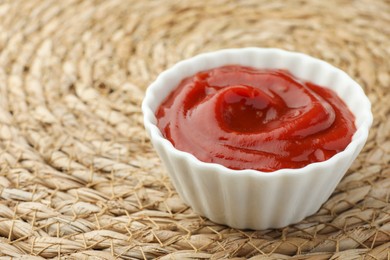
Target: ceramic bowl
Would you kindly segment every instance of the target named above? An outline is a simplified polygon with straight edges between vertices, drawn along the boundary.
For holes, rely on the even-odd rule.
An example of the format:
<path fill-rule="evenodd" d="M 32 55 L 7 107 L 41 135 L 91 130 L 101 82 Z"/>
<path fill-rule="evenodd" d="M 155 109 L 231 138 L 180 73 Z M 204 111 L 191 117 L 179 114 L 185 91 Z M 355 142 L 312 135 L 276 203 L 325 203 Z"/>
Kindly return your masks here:
<path fill-rule="evenodd" d="M 197 213 L 217 223 L 224 224 L 236 228 L 262 229 L 283 227 L 300 221 L 306 217 L 315 213 L 330 196 L 341 179 L 364 146 L 373 119 L 371 111 L 371 104 L 360 86 L 343 71 L 325 62 L 301 53 L 290 52 L 278 49 L 258 48 L 244 48 L 240 49 L 227 49 L 198 55 L 192 58 L 180 62 L 160 74 L 154 82 L 148 87 L 142 106 L 145 127 L 152 143 L 166 168 L 174 186 L 182 199 Z M 200 71 L 207 70 L 229 64 L 248 66 L 263 69 L 285 69 L 298 78 L 334 90 L 345 103 L 355 116 L 355 122 L 357 130 L 350 143 L 345 150 L 322 162 L 313 163 L 298 169 L 282 169 L 272 172 L 263 172 L 251 169 L 239 170 L 233 170 L 218 164 L 202 162 L 189 153 L 178 150 L 162 134 L 157 125 L 155 113 L 159 106 L 184 78 L 191 76 Z"/>

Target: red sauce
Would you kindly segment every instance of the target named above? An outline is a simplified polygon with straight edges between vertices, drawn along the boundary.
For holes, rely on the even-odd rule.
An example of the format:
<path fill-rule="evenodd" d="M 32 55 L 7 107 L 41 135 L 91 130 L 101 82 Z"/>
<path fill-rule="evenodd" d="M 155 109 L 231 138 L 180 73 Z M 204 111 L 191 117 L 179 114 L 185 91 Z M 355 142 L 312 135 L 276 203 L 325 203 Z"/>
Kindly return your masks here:
<path fill-rule="evenodd" d="M 326 160 L 347 147 L 355 131 L 354 117 L 345 104 L 334 91 L 297 79 L 285 70 L 261 70 L 253 68 L 232 65 L 201 72 L 191 77 L 185 78 L 157 110 L 158 126 L 166 138 L 170 140 L 177 149 L 191 153 L 201 161 L 221 164 L 232 169 L 253 169 L 269 172 L 284 168 L 300 168 L 312 163 Z"/>

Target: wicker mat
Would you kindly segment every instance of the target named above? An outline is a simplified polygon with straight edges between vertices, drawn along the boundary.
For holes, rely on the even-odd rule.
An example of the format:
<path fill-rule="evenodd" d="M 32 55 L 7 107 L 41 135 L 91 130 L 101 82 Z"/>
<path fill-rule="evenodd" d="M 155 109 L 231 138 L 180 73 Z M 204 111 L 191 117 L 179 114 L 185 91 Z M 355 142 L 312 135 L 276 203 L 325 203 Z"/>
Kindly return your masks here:
<path fill-rule="evenodd" d="M 329 259 L 390 259 L 390 2 L 386 0 L 338 1 L 231 1 L 200 1 L 74 0 L 0 0 L 0 260 L 15 257 L 26 259 L 59 258 L 70 259 L 151 259 L 219 259 L 224 258 L 249 259 Z M 330 198 L 317 213 L 296 224 L 285 228 L 259 231 L 239 230 L 216 224 L 195 214 L 179 198 L 145 133 L 140 105 L 146 88 L 160 72 L 182 59 L 204 52 L 224 48 L 247 46 L 274 47 L 303 52 L 329 62 L 343 69 L 362 85 L 373 104 L 374 124 L 365 148 Z"/>

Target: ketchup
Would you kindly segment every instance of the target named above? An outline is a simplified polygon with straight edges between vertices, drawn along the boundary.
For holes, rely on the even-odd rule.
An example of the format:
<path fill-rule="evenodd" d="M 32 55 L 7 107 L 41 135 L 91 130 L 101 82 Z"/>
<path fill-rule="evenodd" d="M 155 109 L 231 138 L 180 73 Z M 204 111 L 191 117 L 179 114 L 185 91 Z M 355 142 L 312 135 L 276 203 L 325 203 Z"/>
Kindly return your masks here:
<path fill-rule="evenodd" d="M 354 116 L 334 91 L 296 78 L 284 70 L 257 69 L 249 67 L 230 65 L 201 72 L 184 79 L 159 107 L 156 113 L 159 127 L 165 137 L 178 149 L 192 154 L 201 161 L 220 164 L 232 169 L 252 169 L 269 172 L 284 168 L 301 168 L 311 163 L 324 161 L 346 148 L 356 130 Z"/>

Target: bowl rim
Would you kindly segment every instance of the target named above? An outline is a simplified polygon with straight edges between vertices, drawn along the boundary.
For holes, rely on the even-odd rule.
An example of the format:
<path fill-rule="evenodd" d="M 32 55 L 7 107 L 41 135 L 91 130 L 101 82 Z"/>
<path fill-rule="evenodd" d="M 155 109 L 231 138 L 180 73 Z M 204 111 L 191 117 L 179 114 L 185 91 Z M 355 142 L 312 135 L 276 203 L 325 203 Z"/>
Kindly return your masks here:
<path fill-rule="evenodd" d="M 230 177 L 246 175 L 261 178 L 269 178 L 279 176 L 302 175 L 316 170 L 320 170 L 338 162 L 339 160 L 351 158 L 360 144 L 364 145 L 368 137 L 369 130 L 373 121 L 373 117 L 371 109 L 371 104 L 362 87 L 346 73 L 340 69 L 324 61 L 300 52 L 288 51 L 276 48 L 244 47 L 246 48 L 232 48 L 202 53 L 178 62 L 161 73 L 157 77 L 147 88 L 142 104 L 142 111 L 144 115 L 144 124 L 145 128 L 148 133 L 152 143 L 156 142 L 164 147 L 176 156 L 187 161 L 191 161 L 197 168 L 201 168 L 208 174 L 215 171 L 219 174 L 226 175 Z M 332 70 L 348 78 L 357 90 L 361 102 L 360 106 L 365 106 L 364 110 L 366 115 L 364 119 L 352 137 L 351 141 L 344 150 L 336 154 L 327 160 L 319 162 L 312 163 L 300 168 L 284 168 L 270 172 L 266 172 L 253 169 L 246 169 L 236 170 L 217 163 L 203 162 L 190 153 L 178 149 L 167 139 L 162 134 L 156 124 L 157 120 L 155 113 L 150 106 L 154 96 L 166 77 L 173 73 L 181 67 L 186 66 L 198 60 L 206 59 L 214 55 L 223 55 L 245 51 L 266 52 L 270 51 L 275 52 L 283 56 L 289 56 L 294 55 L 304 59 L 309 59 L 313 61 L 318 62 Z M 174 88 L 165 96 L 163 100 L 172 92 Z M 197 72 L 202 71 L 200 68 Z M 355 113 L 351 111 L 354 115 L 356 117 Z M 156 106 L 157 108 L 161 103 Z"/>

